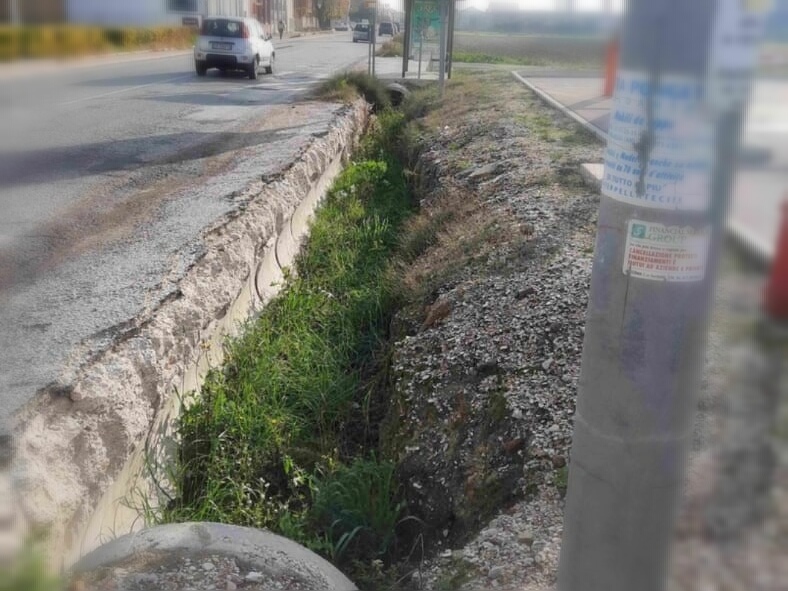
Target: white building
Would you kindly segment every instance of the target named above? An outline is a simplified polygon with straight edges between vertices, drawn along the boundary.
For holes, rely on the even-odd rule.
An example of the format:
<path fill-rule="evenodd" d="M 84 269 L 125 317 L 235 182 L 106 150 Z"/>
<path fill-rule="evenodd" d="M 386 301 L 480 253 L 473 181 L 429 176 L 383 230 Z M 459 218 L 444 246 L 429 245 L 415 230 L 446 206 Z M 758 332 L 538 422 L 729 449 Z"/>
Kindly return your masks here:
<path fill-rule="evenodd" d="M 66 7 L 67 21 L 75 23 L 96 24 L 114 26 L 147 26 L 166 25 L 175 26 L 184 24 L 184 18 L 189 19 L 199 16 L 223 15 L 236 16 L 258 16 L 260 1 L 256 0 L 67 0 Z"/>

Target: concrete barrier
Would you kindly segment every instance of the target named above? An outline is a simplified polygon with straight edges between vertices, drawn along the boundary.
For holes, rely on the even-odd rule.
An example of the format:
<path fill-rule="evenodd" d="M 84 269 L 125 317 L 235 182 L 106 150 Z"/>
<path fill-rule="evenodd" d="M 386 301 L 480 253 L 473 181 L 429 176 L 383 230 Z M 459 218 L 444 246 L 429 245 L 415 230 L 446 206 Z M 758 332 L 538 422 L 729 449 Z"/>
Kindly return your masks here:
<path fill-rule="evenodd" d="M 89 581 L 85 588 L 93 588 L 91 579 L 110 578 L 120 581 L 145 581 L 150 589 L 159 589 L 169 570 L 183 575 L 184 564 L 196 566 L 190 576 L 198 582 L 218 577 L 214 569 L 209 567 L 211 557 L 226 557 L 234 561 L 240 572 L 232 574 L 250 585 L 255 583 L 266 588 L 285 588 L 276 584 L 285 581 L 288 589 L 308 589 L 312 591 L 355 591 L 357 587 L 329 562 L 295 542 L 263 530 L 212 523 L 185 523 L 160 526 L 124 536 L 108 543 L 86 556 L 75 565 L 72 576 L 74 580 Z M 232 589 L 237 587 L 229 575 L 225 575 Z M 205 570 L 200 566 L 208 561 Z"/>
<path fill-rule="evenodd" d="M 45 528 L 50 534 L 50 550 L 58 559 L 57 567 L 68 566 L 109 539 L 143 528 L 146 503 L 160 495 L 163 483 L 157 481 L 155 468 L 171 460 L 174 425 L 183 404 L 189 404 L 189 392 L 198 391 L 207 370 L 222 363 L 224 338 L 237 333 L 239 325 L 262 308 L 279 290 L 283 277 L 282 268 L 292 265 L 314 210 L 356 146 L 369 118 L 368 105 L 361 100 L 340 110 L 326 132 L 317 133 L 299 157 L 274 178 L 254 182 L 241 197 L 244 206 L 206 231 L 202 237 L 204 253 L 179 282 L 177 291 L 98 355 L 80 361 L 58 386 L 41 391 L 19 415 L 14 434 L 15 456 L 12 465 L 15 513 L 28 528 Z"/>

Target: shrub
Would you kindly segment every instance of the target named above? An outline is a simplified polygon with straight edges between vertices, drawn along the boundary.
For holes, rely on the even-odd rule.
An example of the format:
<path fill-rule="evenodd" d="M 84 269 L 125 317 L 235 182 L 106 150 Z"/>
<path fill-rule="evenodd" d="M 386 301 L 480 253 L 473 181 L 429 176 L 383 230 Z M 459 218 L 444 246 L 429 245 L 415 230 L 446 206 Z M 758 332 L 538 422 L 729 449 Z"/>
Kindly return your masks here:
<path fill-rule="evenodd" d="M 186 47 L 194 42 L 194 33 L 191 29 L 183 27 L 163 27 L 151 29 L 131 28 L 104 28 L 89 26 L 68 25 L 11 27 L 7 26 L 0 26 L 0 61 L 9 61 L 13 59 L 39 58 L 89 55 L 115 50 L 132 50 L 137 49 Z"/>

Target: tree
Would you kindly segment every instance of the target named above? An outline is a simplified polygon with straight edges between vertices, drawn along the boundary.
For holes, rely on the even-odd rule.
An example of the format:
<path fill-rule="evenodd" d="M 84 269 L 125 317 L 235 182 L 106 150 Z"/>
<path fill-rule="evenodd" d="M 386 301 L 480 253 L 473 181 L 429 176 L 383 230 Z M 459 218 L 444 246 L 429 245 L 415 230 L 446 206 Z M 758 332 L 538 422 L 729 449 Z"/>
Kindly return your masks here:
<path fill-rule="evenodd" d="M 320 29 L 326 29 L 330 28 L 332 19 L 342 19 L 347 17 L 349 9 L 350 0 L 312 0 L 313 4 L 313 13 L 318 21 Z"/>

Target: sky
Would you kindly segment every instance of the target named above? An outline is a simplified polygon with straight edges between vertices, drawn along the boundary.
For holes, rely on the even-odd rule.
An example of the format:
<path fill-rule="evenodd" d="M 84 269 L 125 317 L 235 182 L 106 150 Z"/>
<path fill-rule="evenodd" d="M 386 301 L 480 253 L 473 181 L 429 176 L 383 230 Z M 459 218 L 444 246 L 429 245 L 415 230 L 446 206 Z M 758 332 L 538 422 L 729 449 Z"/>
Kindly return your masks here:
<path fill-rule="evenodd" d="M 567 0 L 519 0 L 520 9 L 543 10 L 553 10 L 558 6 L 564 6 Z M 580 11 L 592 10 L 598 10 L 602 8 L 604 4 L 604 0 L 574 0 L 576 9 Z M 490 0 L 459 0 L 458 4 L 458 8 L 475 7 L 482 10 L 486 9 Z M 402 0 L 384 0 L 384 2 L 393 8 L 401 10 Z M 623 7 L 625 0 L 613 0 L 614 6 Z"/>
<path fill-rule="evenodd" d="M 553 10 L 558 6 L 565 6 L 565 0 L 520 0 L 518 3 L 521 9 L 542 10 Z M 576 9 L 580 11 L 601 9 L 604 5 L 603 0 L 575 0 Z M 488 0 L 467 0 L 468 4 L 476 7 L 480 9 L 486 9 L 489 2 Z M 618 4 L 622 5 L 624 0 L 614 0 L 614 5 Z"/>

